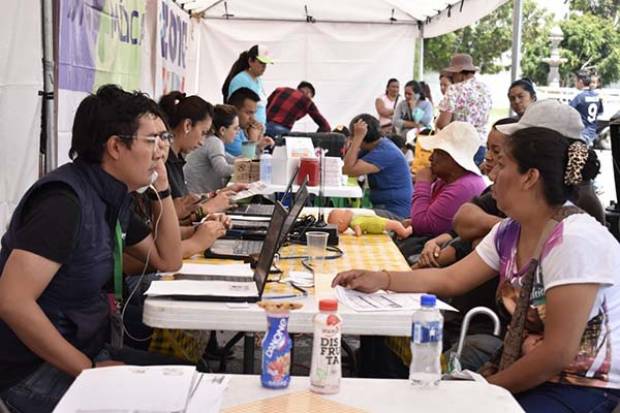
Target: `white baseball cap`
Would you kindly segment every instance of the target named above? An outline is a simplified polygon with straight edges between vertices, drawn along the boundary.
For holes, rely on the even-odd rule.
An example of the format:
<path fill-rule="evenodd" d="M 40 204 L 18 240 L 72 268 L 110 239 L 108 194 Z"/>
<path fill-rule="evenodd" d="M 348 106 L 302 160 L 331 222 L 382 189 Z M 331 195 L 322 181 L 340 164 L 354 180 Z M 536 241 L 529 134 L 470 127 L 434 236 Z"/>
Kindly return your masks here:
<path fill-rule="evenodd" d="M 478 132 L 470 123 L 459 121 L 455 121 L 450 123 L 444 128 L 434 135 L 424 136 L 421 135 L 417 137 L 423 149 L 430 150 L 439 149 L 446 152 L 463 168 L 478 175 L 482 174 L 473 159 L 480 146 L 480 141 Z"/>
<path fill-rule="evenodd" d="M 555 131 L 568 138 L 580 140 L 586 142 L 582 134 L 584 128 L 581 116 L 577 110 L 568 105 L 552 99 L 546 99 L 535 102 L 528 106 L 520 120 L 516 123 L 495 126 L 498 131 L 506 135 L 511 135 L 519 130 L 531 127 L 544 127 Z"/>
<path fill-rule="evenodd" d="M 271 54 L 269 50 L 266 46 L 262 45 L 257 45 L 257 54 L 256 59 L 263 63 L 268 64 L 273 64 L 274 62 L 271 56 Z"/>

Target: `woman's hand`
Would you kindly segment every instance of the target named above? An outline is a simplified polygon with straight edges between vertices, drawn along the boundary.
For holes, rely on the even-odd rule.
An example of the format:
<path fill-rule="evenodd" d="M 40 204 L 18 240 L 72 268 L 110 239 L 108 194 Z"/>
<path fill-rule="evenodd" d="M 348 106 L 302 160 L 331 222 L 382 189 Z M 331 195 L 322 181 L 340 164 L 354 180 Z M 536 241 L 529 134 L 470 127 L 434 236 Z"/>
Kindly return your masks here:
<path fill-rule="evenodd" d="M 95 362 L 95 368 L 118 366 L 125 365 L 125 363 L 120 361 L 112 360 L 102 360 L 104 361 L 99 361 Z"/>
<path fill-rule="evenodd" d="M 432 182 L 433 178 L 433 174 L 431 169 L 430 167 L 426 167 L 417 171 L 416 175 L 415 176 L 416 182 Z"/>
<path fill-rule="evenodd" d="M 421 253 L 420 252 L 419 263 L 421 268 L 434 267 L 439 267 L 440 265 L 437 260 L 440 254 L 441 247 L 436 241 L 436 239 L 431 239 L 425 243 L 424 247 Z"/>
<path fill-rule="evenodd" d="M 355 140 L 359 141 L 363 140 L 366 135 L 368 131 L 368 126 L 364 120 L 362 119 L 358 119 L 353 126 L 352 134 L 353 140 Z"/>
<path fill-rule="evenodd" d="M 200 199 L 200 196 L 196 194 L 191 193 L 183 197 L 173 199 L 173 201 L 177 215 L 181 220 L 189 216 L 197 207 L 197 203 Z"/>
<path fill-rule="evenodd" d="M 199 244 L 200 250 L 208 249 L 215 241 L 217 239 L 225 235 L 226 233 L 226 229 L 223 223 L 219 221 L 205 221 L 204 223 L 196 227 L 196 230 L 193 238 L 197 240 Z"/>
<path fill-rule="evenodd" d="M 332 282 L 332 287 L 341 286 L 367 293 L 372 293 L 388 287 L 389 283 L 389 276 L 386 272 L 380 271 L 351 270 L 349 271 L 341 272 L 336 276 Z"/>

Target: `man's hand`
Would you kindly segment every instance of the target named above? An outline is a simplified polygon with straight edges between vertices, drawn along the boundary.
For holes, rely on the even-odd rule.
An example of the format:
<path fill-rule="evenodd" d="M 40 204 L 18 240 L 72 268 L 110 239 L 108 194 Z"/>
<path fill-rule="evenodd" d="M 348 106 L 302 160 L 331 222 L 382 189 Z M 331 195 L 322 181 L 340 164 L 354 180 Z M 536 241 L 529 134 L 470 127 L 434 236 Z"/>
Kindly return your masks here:
<path fill-rule="evenodd" d="M 199 195 L 191 193 L 183 197 L 173 199 L 173 201 L 177 215 L 180 219 L 184 219 L 197 209 L 197 203 L 200 199 Z"/>
<path fill-rule="evenodd" d="M 222 213 L 211 213 L 213 214 L 209 214 L 206 218 L 206 221 L 216 221 L 222 223 L 226 229 L 230 229 L 232 225 L 232 222 L 230 218 L 226 214 Z"/>
<path fill-rule="evenodd" d="M 264 148 L 275 145 L 275 141 L 270 137 L 268 136 L 264 136 L 258 140 L 257 145 L 260 151 L 262 152 Z"/>
<path fill-rule="evenodd" d="M 341 286 L 367 293 L 372 293 L 378 291 L 378 290 L 387 288 L 389 283 L 389 277 L 387 273 L 382 271 L 377 272 L 364 270 L 351 270 L 349 271 L 341 272 L 336 276 L 332 282 L 332 287 Z"/>
<path fill-rule="evenodd" d="M 259 122 L 255 120 L 252 120 L 248 126 L 246 133 L 249 141 L 254 142 L 258 142 L 261 137 L 263 136 L 264 130 L 264 126 Z"/>
<path fill-rule="evenodd" d="M 219 192 L 216 196 L 212 198 L 201 204 L 203 211 L 208 214 L 222 212 L 228 209 L 232 206 L 230 201 L 231 193 L 229 192 Z"/>
<path fill-rule="evenodd" d="M 226 229 L 223 223 L 218 221 L 205 221 L 204 223 L 196 227 L 195 233 L 193 237 L 198 243 L 202 250 L 209 248 L 215 241 L 217 239 L 225 235 L 226 233 Z"/>
<path fill-rule="evenodd" d="M 243 190 L 245 190 L 249 188 L 249 184 L 245 183 L 235 183 L 233 184 L 225 187 L 219 190 L 219 192 L 230 192 L 237 193 Z"/>
<path fill-rule="evenodd" d="M 157 191 L 164 191 L 169 188 L 169 183 L 167 173 L 163 159 L 163 157 L 156 162 L 155 171 L 158 175 L 157 178 L 153 184 Z"/>

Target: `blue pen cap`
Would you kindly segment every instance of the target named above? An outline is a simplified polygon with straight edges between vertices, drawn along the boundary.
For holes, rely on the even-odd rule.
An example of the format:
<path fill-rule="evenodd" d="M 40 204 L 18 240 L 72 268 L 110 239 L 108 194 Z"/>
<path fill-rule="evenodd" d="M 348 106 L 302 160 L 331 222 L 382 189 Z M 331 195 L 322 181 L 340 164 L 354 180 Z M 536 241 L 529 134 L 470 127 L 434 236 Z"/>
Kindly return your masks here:
<path fill-rule="evenodd" d="M 425 294 L 421 296 L 421 300 L 420 300 L 422 308 L 423 307 L 434 307 L 436 304 L 436 296 L 432 294 Z"/>

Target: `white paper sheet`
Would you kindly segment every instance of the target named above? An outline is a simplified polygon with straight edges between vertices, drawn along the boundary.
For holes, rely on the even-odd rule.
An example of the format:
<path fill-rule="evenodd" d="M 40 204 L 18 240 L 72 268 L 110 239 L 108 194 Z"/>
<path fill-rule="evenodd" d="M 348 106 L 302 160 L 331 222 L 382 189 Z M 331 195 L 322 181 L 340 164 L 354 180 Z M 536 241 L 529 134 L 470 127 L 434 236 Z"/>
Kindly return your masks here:
<path fill-rule="evenodd" d="M 240 191 L 230 198 L 233 201 L 237 201 L 257 195 L 268 194 L 268 186 L 264 183 L 260 181 L 250 183 L 248 189 Z"/>
<path fill-rule="evenodd" d="M 67 413 L 71 412 L 92 413 L 104 412 L 109 413 L 121 412 L 132 413 L 137 411 L 144 412 L 183 412 L 187 407 L 188 399 L 197 377 L 197 373 L 194 366 L 151 366 L 147 367 L 129 366 L 108 367 L 84 370 L 76 379 L 54 410 L 55 413 Z"/>
<path fill-rule="evenodd" d="M 216 413 L 220 411 L 221 404 L 223 400 L 223 394 L 230 380 L 230 376 L 206 374 L 200 374 L 194 385 L 188 406 L 187 413 Z"/>
<path fill-rule="evenodd" d="M 188 263 L 184 263 L 180 270 L 179 270 L 171 274 L 205 275 L 224 275 L 228 276 L 251 277 L 253 276 L 253 271 L 249 263 L 235 264 L 216 264 Z"/>
<path fill-rule="evenodd" d="M 244 297 L 257 296 L 258 293 L 255 282 L 206 281 L 198 281 L 186 280 L 178 281 L 153 281 L 145 293 L 148 296 L 176 296 L 180 295 L 191 296 L 219 296 Z"/>
<path fill-rule="evenodd" d="M 249 221 L 264 222 L 268 222 L 272 219 L 271 218 L 270 216 L 263 216 L 241 215 L 237 215 L 232 214 L 227 216 L 232 220 L 241 221 Z"/>
<path fill-rule="evenodd" d="M 397 311 L 410 311 L 420 309 L 420 297 L 424 294 L 404 293 L 390 293 L 382 291 L 370 294 L 348 289 L 338 285 L 335 289 L 338 300 L 358 312 L 374 312 Z M 455 308 L 437 299 L 437 306 L 440 310 L 457 311 Z"/>

